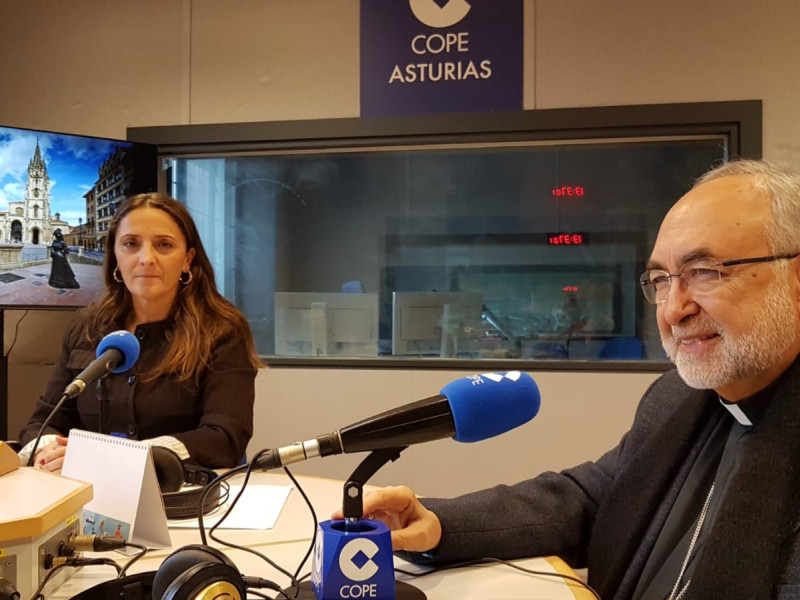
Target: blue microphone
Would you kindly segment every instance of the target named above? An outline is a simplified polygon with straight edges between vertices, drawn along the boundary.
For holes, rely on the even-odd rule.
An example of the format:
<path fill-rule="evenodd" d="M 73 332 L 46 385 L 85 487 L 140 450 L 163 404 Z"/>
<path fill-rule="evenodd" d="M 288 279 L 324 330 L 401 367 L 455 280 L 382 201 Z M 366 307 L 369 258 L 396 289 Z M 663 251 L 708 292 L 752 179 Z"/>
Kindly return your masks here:
<path fill-rule="evenodd" d="M 343 452 L 370 451 L 405 447 L 411 444 L 449 437 L 461 442 L 475 442 L 501 434 L 530 420 L 539 412 L 540 396 L 537 385 L 529 375 L 518 371 L 467 376 L 445 385 L 439 395 L 388 411 L 311 441 L 272 451 L 270 460 L 293 462 L 315 454 L 321 456 Z M 348 504 L 353 492 L 358 494 L 363 481 L 356 479 L 345 483 L 344 513 L 347 520 L 327 521 L 319 523 L 315 541 L 315 550 L 312 563 L 311 586 L 317 600 L 338 600 L 342 598 L 354 598 L 376 600 L 393 600 L 397 598 L 425 598 L 424 594 L 404 582 L 396 581 L 394 575 L 391 532 L 380 520 L 354 519 L 348 514 Z"/>
<path fill-rule="evenodd" d="M 133 334 L 127 331 L 121 330 L 107 334 L 101 341 L 96 351 L 97 358 L 88 365 L 64 390 L 61 397 L 42 424 L 36 438 L 27 465 L 32 466 L 42 435 L 52 419 L 67 399 L 75 398 L 89 385 L 106 376 L 111 372 L 118 373 L 123 372 L 131 368 L 138 358 L 140 350 L 139 342 Z"/>
<path fill-rule="evenodd" d="M 529 421 L 538 414 L 541 401 L 538 387 L 530 375 L 517 371 L 501 373 L 491 373 L 465 377 L 454 381 L 443 387 L 440 393 L 447 398 L 454 418 L 455 432 L 453 439 L 460 442 L 469 443 L 483 440 L 501 434 Z"/>
<path fill-rule="evenodd" d="M 538 413 L 540 406 L 540 395 L 538 387 L 530 375 L 516 371 L 467 376 L 454 381 L 443 387 L 440 394 L 384 412 L 331 433 L 322 435 L 313 439 L 266 451 L 257 459 L 256 468 L 265 469 L 279 468 L 314 457 L 401 447 L 450 437 L 461 442 L 475 442 L 501 434 L 529 421 Z"/>
<path fill-rule="evenodd" d="M 134 365 L 139 356 L 140 346 L 136 337 L 128 331 L 122 330 L 107 334 L 98 345 L 96 352 L 96 359 L 89 364 L 64 390 L 64 395 L 68 398 L 73 398 L 80 394 L 87 386 L 106 376 L 110 373 L 120 373 L 128 370 Z"/>

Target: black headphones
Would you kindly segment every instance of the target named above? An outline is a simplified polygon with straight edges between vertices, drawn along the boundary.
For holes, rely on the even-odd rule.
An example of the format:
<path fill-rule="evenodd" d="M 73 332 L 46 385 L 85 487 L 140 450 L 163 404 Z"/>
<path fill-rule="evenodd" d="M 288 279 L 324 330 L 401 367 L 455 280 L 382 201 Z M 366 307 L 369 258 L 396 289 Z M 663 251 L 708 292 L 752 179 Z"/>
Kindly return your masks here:
<path fill-rule="evenodd" d="M 152 584 L 157 571 L 148 571 L 143 573 L 113 579 L 93 586 L 73 596 L 71 600 L 105 600 L 112 598 L 119 600 L 148 600 L 155 597 L 151 595 Z"/>
<path fill-rule="evenodd" d="M 228 598 L 232 600 L 244 600 L 246 596 L 246 585 L 236 566 L 225 554 L 213 547 L 201 545 L 190 545 L 178 549 L 168 556 L 160 566 L 154 577 L 151 592 L 153 600 L 188 600 L 204 598 Z"/>
<path fill-rule="evenodd" d="M 208 598 L 224 598 L 230 600 L 246 600 L 246 586 L 243 578 L 231 560 L 218 549 L 202 545 L 190 545 L 178 549 L 168 556 L 157 570 L 116 579 L 96 585 L 73 597 L 73 600 L 106 600 L 113 597 L 122 600 L 200 600 Z"/>
<path fill-rule="evenodd" d="M 181 547 L 165 558 L 158 570 L 123 577 L 98 584 L 72 597 L 72 600 L 107 600 L 111 598 L 118 600 L 206 600 L 213 599 L 246 600 L 248 588 L 268 588 L 286 594 L 276 583 L 256 577 L 243 576 L 232 561 L 222 551 L 212 547 L 198 544 Z M 309 582 L 302 582 L 295 598 L 299 600 L 317 600 Z M 400 599 L 418 600 L 425 597 L 417 595 L 408 597 L 400 595 Z"/>
<path fill-rule="evenodd" d="M 168 448 L 161 446 L 151 446 L 157 478 L 161 491 L 166 513 L 167 519 L 184 519 L 197 517 L 201 497 L 209 483 L 217 477 L 217 473 L 211 469 L 186 463 L 180 459 L 176 453 Z M 217 483 L 207 493 L 203 508 L 203 514 L 207 514 L 225 502 L 228 494 L 223 494 L 221 484 Z M 187 490 L 182 489 L 184 485 L 197 486 Z"/>

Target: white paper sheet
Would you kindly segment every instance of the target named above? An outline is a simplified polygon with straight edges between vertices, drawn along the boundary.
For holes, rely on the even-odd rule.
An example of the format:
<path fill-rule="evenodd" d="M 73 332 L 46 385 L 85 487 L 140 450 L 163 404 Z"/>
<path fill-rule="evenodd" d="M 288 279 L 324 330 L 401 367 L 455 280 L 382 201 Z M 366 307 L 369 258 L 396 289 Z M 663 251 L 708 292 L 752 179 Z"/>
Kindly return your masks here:
<path fill-rule="evenodd" d="M 219 529 L 269 529 L 273 528 L 293 486 L 248 484 L 245 490 L 230 515 L 219 525 Z M 231 485 L 228 501 L 216 510 L 204 516 L 204 526 L 208 528 L 216 524 L 229 508 L 233 500 L 241 489 L 241 485 Z M 182 520 L 169 520 L 167 525 L 171 528 L 197 528 L 197 518 Z"/>

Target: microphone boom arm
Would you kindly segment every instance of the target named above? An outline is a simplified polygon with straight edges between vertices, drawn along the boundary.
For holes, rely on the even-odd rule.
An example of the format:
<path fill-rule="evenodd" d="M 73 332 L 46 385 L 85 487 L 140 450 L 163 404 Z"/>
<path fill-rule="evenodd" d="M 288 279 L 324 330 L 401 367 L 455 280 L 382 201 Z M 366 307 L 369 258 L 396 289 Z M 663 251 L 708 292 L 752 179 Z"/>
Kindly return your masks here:
<path fill-rule="evenodd" d="M 407 446 L 379 449 L 371 452 L 359 465 L 350 476 L 343 486 L 343 516 L 347 522 L 354 522 L 362 518 L 363 512 L 363 485 L 383 466 L 389 462 L 393 462 L 399 458 L 401 453 Z"/>

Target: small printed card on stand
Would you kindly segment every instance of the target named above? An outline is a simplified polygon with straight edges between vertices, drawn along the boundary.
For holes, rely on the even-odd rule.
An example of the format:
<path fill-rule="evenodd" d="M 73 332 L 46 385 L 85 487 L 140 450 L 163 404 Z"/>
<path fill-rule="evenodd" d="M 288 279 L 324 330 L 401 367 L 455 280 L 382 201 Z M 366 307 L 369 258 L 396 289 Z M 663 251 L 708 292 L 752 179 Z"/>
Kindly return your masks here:
<path fill-rule="evenodd" d="M 91 483 L 94 490 L 94 497 L 85 507 L 81 532 L 86 535 L 108 535 L 125 538 L 129 541 L 151 547 L 169 547 L 171 543 L 165 511 L 149 446 L 141 442 L 103 434 L 74 429 L 70 433 L 62 473 L 69 477 Z"/>

